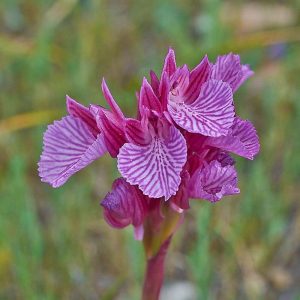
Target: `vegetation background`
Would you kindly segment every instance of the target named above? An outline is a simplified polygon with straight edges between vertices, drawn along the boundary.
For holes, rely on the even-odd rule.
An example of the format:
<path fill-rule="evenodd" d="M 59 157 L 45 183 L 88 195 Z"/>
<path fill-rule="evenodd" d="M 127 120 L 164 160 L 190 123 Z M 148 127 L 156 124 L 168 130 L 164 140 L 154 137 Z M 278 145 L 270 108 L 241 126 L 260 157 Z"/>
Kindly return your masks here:
<path fill-rule="evenodd" d="M 40 182 L 37 173 L 37 165 L 42 145 L 42 136 L 47 124 L 65 115 L 65 94 L 85 103 L 104 103 L 100 90 L 101 77 L 105 77 L 121 107 L 129 116 L 135 113 L 135 93 L 150 68 L 160 72 L 168 46 L 175 47 L 179 64 L 196 65 L 206 52 L 213 61 L 217 55 L 232 51 L 241 54 L 243 63 L 249 63 L 256 73 L 236 94 L 235 99 L 238 113 L 255 124 L 261 140 L 261 152 L 253 163 L 237 157 L 241 194 L 232 198 L 228 197 L 215 205 L 202 201 L 193 201 L 191 210 L 186 213 L 185 223 L 174 239 L 167 262 L 166 282 L 188 281 L 197 289 L 197 299 L 276 299 L 289 300 L 300 299 L 300 137 L 300 4 L 299 0 L 289 1 L 156 0 L 150 1 L 124 0 L 0 0 L 0 239 L 0 299 L 139 299 L 144 267 L 142 244 L 133 240 L 131 228 L 121 231 L 112 229 L 104 222 L 99 202 L 110 189 L 113 179 L 118 176 L 114 161 L 107 156 L 74 176 L 62 188 L 54 189 Z"/>

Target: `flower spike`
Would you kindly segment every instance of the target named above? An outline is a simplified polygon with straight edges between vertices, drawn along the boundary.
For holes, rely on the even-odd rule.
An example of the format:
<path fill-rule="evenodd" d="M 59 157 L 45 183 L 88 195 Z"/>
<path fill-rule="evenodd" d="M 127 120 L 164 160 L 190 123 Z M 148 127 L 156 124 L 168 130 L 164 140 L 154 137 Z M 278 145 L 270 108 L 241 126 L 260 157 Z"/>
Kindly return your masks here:
<path fill-rule="evenodd" d="M 158 299 L 163 277 L 163 263 L 171 238 L 183 221 L 185 211 L 189 209 L 191 198 L 207 200 L 213 203 L 217 202 L 225 196 L 239 194 L 237 173 L 234 159 L 230 156 L 231 152 L 249 159 L 258 154 L 260 147 L 256 130 L 250 121 L 240 119 L 236 114 L 232 95 L 253 73 L 248 65 L 241 65 L 239 56 L 231 53 L 219 56 L 214 64 L 210 63 L 206 55 L 191 72 L 187 65 L 177 66 L 174 51 L 171 47 L 166 55 L 160 78 L 151 70 L 149 83 L 145 77 L 137 95 L 137 118 L 129 118 L 125 116 L 110 92 L 104 79 L 101 86 L 103 94 L 109 108 L 91 104 L 88 108 L 67 96 L 67 107 L 68 115 L 48 126 L 44 136 L 44 144 L 39 166 L 39 173 L 41 180 L 55 187 L 61 186 L 75 173 L 106 153 L 117 159 L 117 166 L 122 177 L 115 180 L 111 191 L 106 195 L 101 204 L 106 222 L 114 228 L 123 228 L 132 224 L 134 231 L 134 235 L 137 240 L 142 240 L 147 258 L 147 269 L 143 295 L 145 299 Z"/>
<path fill-rule="evenodd" d="M 206 200 L 213 203 L 218 202 L 225 196 L 239 194 L 237 173 L 231 152 L 251 160 L 258 154 L 260 147 L 256 130 L 250 121 L 239 119 L 234 108 L 233 94 L 253 73 L 248 65 L 242 65 L 239 56 L 231 53 L 219 56 L 213 65 L 206 55 L 195 68 L 191 69 L 187 65 L 177 66 L 174 49 L 169 48 L 159 77 L 151 70 L 149 83 L 144 76 L 140 90 L 136 93 L 137 107 L 137 118 L 126 117 L 111 94 L 103 78 L 101 86 L 108 108 L 92 104 L 88 108 L 67 96 L 67 107 L 68 115 L 48 126 L 44 136 L 44 144 L 39 166 L 39 173 L 41 180 L 55 187 L 61 186 L 75 173 L 106 153 L 117 160 L 117 167 L 122 177 L 115 180 L 110 191 L 101 202 L 106 223 L 115 228 L 123 228 L 132 224 L 134 231 L 134 236 L 138 241 L 142 239 L 147 259 L 147 269 L 143 295 L 145 299 L 158 299 L 163 277 L 163 263 L 171 238 L 184 219 L 184 214 L 190 207 L 191 198 Z"/>

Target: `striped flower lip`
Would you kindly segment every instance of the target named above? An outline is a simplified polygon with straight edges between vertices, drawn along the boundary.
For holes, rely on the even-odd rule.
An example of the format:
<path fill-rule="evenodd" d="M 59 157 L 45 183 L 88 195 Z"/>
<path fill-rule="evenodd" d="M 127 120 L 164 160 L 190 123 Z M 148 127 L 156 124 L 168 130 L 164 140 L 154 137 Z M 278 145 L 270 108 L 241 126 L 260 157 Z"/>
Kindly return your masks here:
<path fill-rule="evenodd" d="M 151 137 L 147 145 L 142 145 L 131 143 L 126 143 L 120 150 L 118 157 L 118 168 L 122 176 L 132 185 L 138 185 L 145 195 L 154 198 L 158 198 L 163 197 L 167 200 L 177 192 L 181 179 L 180 175 L 187 158 L 187 149 L 185 139 L 178 129 L 174 125 L 169 125 L 166 121 L 156 118 L 155 127 L 148 123 L 148 130 Z"/>
<path fill-rule="evenodd" d="M 167 201 L 174 210 L 181 213 L 189 209 L 189 198 L 199 198 L 214 202 L 219 201 L 224 196 L 240 193 L 237 184 L 237 173 L 230 152 L 252 160 L 259 151 L 259 143 L 255 128 L 250 121 L 243 120 L 236 115 L 233 98 L 236 90 L 253 74 L 248 65 L 242 65 L 239 56 L 231 53 L 217 57 L 216 63 L 211 63 L 206 55 L 197 66 L 190 70 L 187 65 L 177 67 L 174 50 L 169 48 L 160 77 L 150 70 L 150 81 L 144 78 L 138 95 L 137 118 L 126 117 L 113 97 L 105 81 L 102 82 L 102 91 L 109 108 L 93 104 L 86 107 L 67 96 L 67 116 L 49 125 L 44 135 L 43 150 L 39 163 L 39 173 L 41 180 L 55 187 L 61 186 L 74 174 L 105 154 L 117 159 L 118 169 L 122 177 L 115 180 L 111 191 L 101 203 L 106 221 L 113 227 L 122 228 L 130 224 L 134 225 L 136 238 L 140 240 L 143 236 L 143 222 L 158 201 Z"/>

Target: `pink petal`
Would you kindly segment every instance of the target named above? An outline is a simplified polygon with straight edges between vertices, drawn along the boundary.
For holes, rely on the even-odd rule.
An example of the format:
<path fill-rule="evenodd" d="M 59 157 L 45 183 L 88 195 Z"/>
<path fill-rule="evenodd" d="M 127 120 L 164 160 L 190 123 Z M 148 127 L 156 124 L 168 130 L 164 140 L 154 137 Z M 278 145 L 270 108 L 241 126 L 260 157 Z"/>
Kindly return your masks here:
<path fill-rule="evenodd" d="M 149 144 L 151 141 L 151 137 L 148 130 L 145 123 L 144 125 L 143 122 L 133 119 L 128 119 L 126 120 L 125 131 L 127 140 L 131 143 L 142 146 Z"/>
<path fill-rule="evenodd" d="M 150 72 L 151 86 L 156 96 L 159 97 L 159 88 L 160 82 L 155 72 L 151 70 Z"/>
<path fill-rule="evenodd" d="M 213 161 L 207 165 L 203 168 L 200 168 L 193 176 L 190 183 L 190 196 L 194 198 L 199 198 L 207 200 L 214 202 L 219 201 L 223 196 L 236 194 L 240 192 L 237 186 L 237 175 L 236 171 L 233 166 L 229 165 L 224 167 L 222 167 L 220 162 L 217 161 Z"/>
<path fill-rule="evenodd" d="M 189 79 L 189 84 L 188 88 L 185 93 L 184 98 L 185 98 L 184 102 L 188 104 L 192 103 L 198 98 L 200 91 L 201 86 L 208 80 L 210 75 L 211 71 L 210 63 L 207 56 L 205 56 L 199 64 L 191 71 Z"/>
<path fill-rule="evenodd" d="M 179 131 L 172 125 L 169 130 L 169 138 L 165 139 L 157 136 L 153 137 L 152 142 L 146 146 L 138 146 L 127 142 L 120 150 L 118 157 L 118 168 L 123 177 L 125 177 L 128 182 L 133 185 L 137 184 L 144 194 L 154 198 L 159 198 L 164 196 L 166 200 L 176 193 L 181 180 L 180 177 L 180 173 L 186 161 L 187 152 L 185 140 Z"/>
<path fill-rule="evenodd" d="M 183 67 L 177 69 L 175 73 L 171 76 L 170 83 L 171 87 L 169 95 L 169 100 L 173 102 L 180 103 L 184 102 L 184 94 L 189 84 L 189 72 L 188 68 L 185 64 Z"/>
<path fill-rule="evenodd" d="M 178 96 L 183 96 L 184 93 L 189 85 L 189 75 L 190 73 L 188 68 L 187 65 L 184 65 L 176 70 L 174 74 L 172 75 L 171 80 L 172 86 L 172 90 L 178 91 Z M 171 95 L 172 93 L 172 91 L 171 90 Z"/>
<path fill-rule="evenodd" d="M 87 125 L 79 118 L 71 116 L 65 116 L 62 120 L 53 122 L 55 123 L 48 126 L 48 128 L 44 135 L 44 141 L 43 152 L 39 164 L 39 175 L 42 181 L 50 184 L 54 187 L 58 187 L 65 183 L 72 175 L 89 164 L 94 160 L 101 156 L 107 151 L 103 139 L 103 135 L 100 134 L 95 138 Z"/>
<path fill-rule="evenodd" d="M 71 116 L 78 117 L 83 121 L 86 123 L 95 137 L 101 132 L 98 128 L 95 120 L 88 108 L 77 102 L 73 99 L 67 95 L 66 98 L 67 111 Z"/>
<path fill-rule="evenodd" d="M 166 72 L 169 76 L 170 77 L 176 70 L 177 69 L 176 64 L 175 53 L 173 49 L 171 48 L 170 47 L 167 55 L 168 56 L 166 56 L 163 68 L 162 73 Z"/>
<path fill-rule="evenodd" d="M 239 118 L 235 118 L 234 123 L 232 127 L 229 131 L 227 136 L 214 138 L 208 138 L 205 143 L 210 146 L 220 148 L 224 150 L 229 151 L 249 159 L 253 159 L 255 155 L 259 152 L 260 147 L 258 137 L 256 131 L 254 127 L 250 121 L 246 121 Z"/>
<path fill-rule="evenodd" d="M 121 110 L 111 94 L 103 77 L 102 84 L 102 91 L 105 98 L 115 116 L 120 119 L 124 119 L 124 116 Z"/>
<path fill-rule="evenodd" d="M 122 147 L 126 140 L 125 135 L 124 124 L 124 120 L 117 117 L 111 112 L 99 106 L 95 105 L 91 105 L 90 110 L 93 114 L 97 122 L 97 124 L 103 134 L 105 143 L 108 151 L 112 157 L 116 157 L 119 153 L 119 149 Z"/>
<path fill-rule="evenodd" d="M 232 88 L 234 93 L 242 83 L 253 74 L 253 73 L 247 65 L 244 66 L 240 64 L 240 59 L 239 55 L 237 55 L 230 53 L 230 54 L 219 56 L 216 61 L 212 68 L 212 72 L 211 77 L 213 79 L 222 80 L 228 83 Z"/>
<path fill-rule="evenodd" d="M 143 230 L 142 226 L 145 216 L 147 212 L 147 199 L 139 189 L 135 186 L 133 186 L 126 182 L 124 178 L 120 178 L 114 181 L 112 191 L 106 195 L 104 199 L 101 203 L 104 209 L 104 216 L 107 223 L 116 228 L 123 228 L 131 224 L 135 227 L 136 234 L 135 235 L 138 239 L 142 239 L 143 235 Z"/>
<path fill-rule="evenodd" d="M 173 119 L 177 124 L 177 125 L 190 132 L 203 134 L 202 135 L 215 137 L 225 135 L 227 134 L 229 129 L 233 124 L 235 112 L 234 111 L 232 90 L 228 84 L 221 81 L 214 80 L 210 80 L 202 85 L 199 97 L 191 104 L 171 102 L 170 100 L 168 104 L 168 109 Z"/>
<path fill-rule="evenodd" d="M 169 75 L 166 73 L 168 72 L 163 72 L 162 74 L 159 88 L 160 98 L 162 106 L 162 110 L 165 111 L 167 110 L 167 105 L 169 97 L 170 87 L 170 82 Z"/>
<path fill-rule="evenodd" d="M 151 86 L 148 82 L 146 78 L 144 78 L 140 92 L 139 106 L 140 108 L 143 106 L 151 110 L 153 110 L 157 112 L 161 112 L 161 104 L 159 100 L 155 94 Z"/>

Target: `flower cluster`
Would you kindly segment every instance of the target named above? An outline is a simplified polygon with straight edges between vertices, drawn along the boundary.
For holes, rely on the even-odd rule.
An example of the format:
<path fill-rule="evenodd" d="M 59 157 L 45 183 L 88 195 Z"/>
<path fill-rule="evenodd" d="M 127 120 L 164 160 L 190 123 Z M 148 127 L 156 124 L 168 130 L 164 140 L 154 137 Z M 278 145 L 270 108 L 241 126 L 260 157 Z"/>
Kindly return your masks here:
<path fill-rule="evenodd" d="M 122 228 L 130 224 L 134 226 L 137 239 L 143 239 L 143 223 L 155 203 L 167 201 L 172 209 L 180 213 L 189 208 L 189 198 L 199 198 L 214 202 L 219 201 L 223 196 L 240 193 L 237 184 L 237 173 L 234 167 L 234 161 L 229 152 L 251 159 L 259 152 L 259 142 L 255 129 L 249 121 L 243 120 L 236 115 L 233 99 L 233 94 L 245 80 L 253 74 L 248 65 L 241 65 L 239 55 L 230 54 L 219 56 L 214 64 L 205 56 L 195 68 L 190 71 L 186 64 L 177 68 L 174 51 L 170 49 L 166 57 L 160 78 L 151 70 L 150 82 L 144 77 L 140 91 L 137 94 L 138 101 L 137 118 L 126 118 L 110 93 L 104 79 L 102 83 L 102 91 L 110 109 L 97 105 L 84 106 L 67 96 L 67 107 L 68 115 L 50 125 L 44 135 L 44 146 L 39 165 L 40 178 L 54 187 L 58 187 L 65 183 L 69 177 L 107 152 L 117 160 L 118 170 L 122 176 L 114 181 L 112 190 L 101 203 L 106 221 L 115 228 Z"/>

